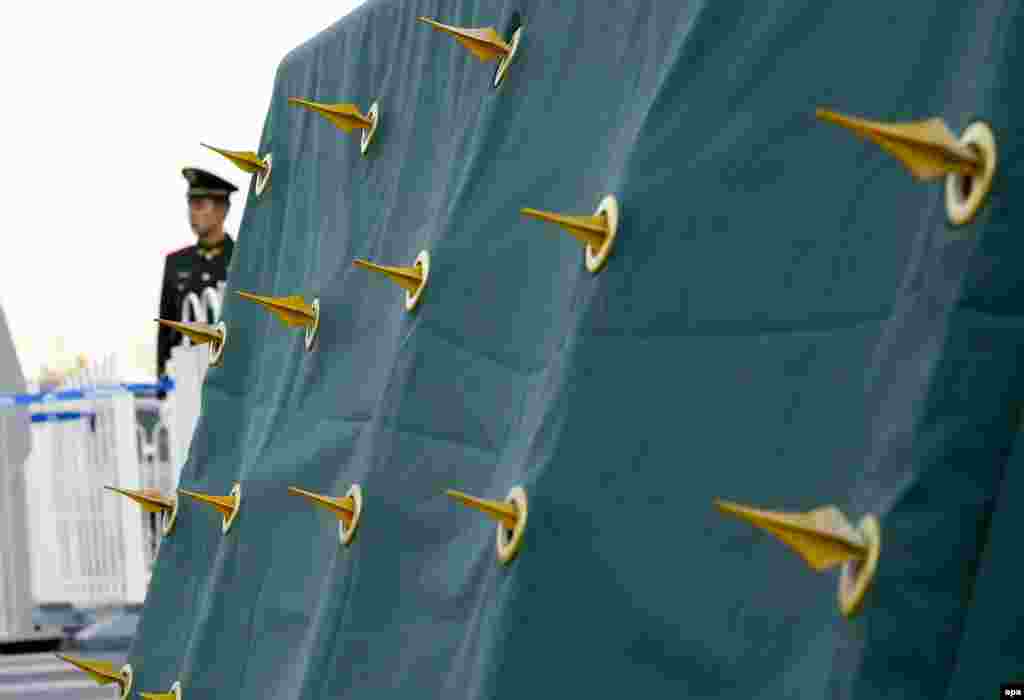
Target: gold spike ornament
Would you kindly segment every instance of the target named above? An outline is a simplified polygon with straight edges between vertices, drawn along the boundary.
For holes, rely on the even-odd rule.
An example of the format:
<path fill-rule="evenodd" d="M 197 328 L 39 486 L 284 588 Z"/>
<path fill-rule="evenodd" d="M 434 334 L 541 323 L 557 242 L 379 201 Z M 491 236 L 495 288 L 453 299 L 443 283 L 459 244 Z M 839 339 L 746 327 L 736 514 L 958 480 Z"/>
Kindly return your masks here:
<path fill-rule="evenodd" d="M 430 257 L 428 251 L 424 250 L 419 253 L 412 267 L 396 267 L 379 265 L 362 259 L 357 259 L 352 262 L 356 266 L 383 274 L 404 289 L 406 293 L 405 306 L 408 311 L 412 311 L 418 304 L 428 281 L 430 268 Z"/>
<path fill-rule="evenodd" d="M 933 118 L 917 122 L 895 123 L 883 123 L 845 115 L 825 109 L 817 109 L 816 116 L 820 119 L 843 127 L 864 138 L 871 140 L 902 163 L 916 179 L 925 180 L 946 177 L 946 203 L 949 220 L 956 225 L 965 224 L 972 220 L 990 191 L 996 168 L 997 156 L 994 135 L 989 126 L 983 122 L 976 122 L 970 125 L 958 139 L 941 118 Z"/>
<path fill-rule="evenodd" d="M 183 700 L 183 695 L 180 682 L 176 681 L 168 692 L 164 693 L 148 693 L 140 691 L 139 696 L 148 700 Z"/>
<path fill-rule="evenodd" d="M 133 679 L 133 672 L 131 666 L 125 663 L 118 671 L 111 662 L 78 658 L 57 653 L 57 657 L 66 662 L 71 664 L 84 672 L 101 686 L 117 683 L 120 690 L 120 700 L 126 700 L 131 692 Z"/>
<path fill-rule="evenodd" d="M 453 489 L 446 490 L 446 494 L 462 504 L 481 511 L 497 521 L 496 542 L 499 562 L 507 563 L 515 557 L 520 547 L 527 520 L 528 513 L 526 492 L 521 486 L 511 488 L 505 502 L 478 498 Z"/>
<path fill-rule="evenodd" d="M 322 116 L 335 126 L 349 133 L 357 129 L 362 131 L 360 144 L 361 152 L 365 156 L 379 126 L 380 114 L 379 102 L 374 102 L 367 113 L 363 114 L 355 104 L 348 103 L 336 104 L 325 104 L 294 97 L 287 100 L 290 104 L 303 107 Z"/>
<path fill-rule="evenodd" d="M 566 215 L 529 208 L 523 208 L 520 213 L 530 217 L 557 224 L 574 237 L 584 246 L 586 268 L 594 274 L 601 270 L 611 252 L 617 233 L 620 215 L 617 199 L 612 194 L 603 198 L 594 215 Z"/>
<path fill-rule="evenodd" d="M 213 507 L 222 517 L 222 532 L 227 533 L 239 512 L 241 500 L 241 483 L 235 483 L 229 496 L 212 496 L 179 488 L 179 492 Z"/>
<path fill-rule="evenodd" d="M 814 571 L 823 571 L 838 565 L 842 566 L 838 595 L 840 611 L 847 618 L 857 614 L 876 572 L 880 550 L 880 527 L 876 516 L 866 515 L 855 529 L 836 506 L 827 506 L 804 513 L 788 513 L 762 510 L 716 499 L 715 506 L 722 512 L 741 519 L 772 534 L 799 554 Z"/>
<path fill-rule="evenodd" d="M 325 496 L 294 487 L 289 487 L 289 493 L 304 496 L 316 505 L 326 508 L 338 518 L 339 537 L 342 544 L 348 546 L 354 537 L 360 521 L 363 508 L 363 499 L 361 487 L 357 484 L 352 484 L 345 496 L 340 498 Z"/>
<path fill-rule="evenodd" d="M 124 495 L 136 502 L 147 512 L 160 514 L 162 519 L 162 531 L 164 535 L 170 534 L 176 520 L 178 509 L 178 500 L 166 497 L 159 491 L 155 489 L 132 490 L 122 489 L 112 486 L 104 486 L 109 490 Z"/>
<path fill-rule="evenodd" d="M 256 175 L 255 192 L 257 197 L 261 196 L 269 181 L 272 168 L 272 155 L 268 154 L 261 158 L 253 151 L 235 151 L 214 147 L 202 142 L 200 145 L 223 156 L 244 172 Z"/>
<path fill-rule="evenodd" d="M 318 298 L 314 298 L 311 304 L 307 304 L 301 295 L 295 295 L 284 297 L 270 297 L 257 295 L 241 291 L 235 292 L 243 298 L 259 303 L 273 313 L 287 326 L 300 326 L 305 328 L 305 346 L 307 351 L 312 350 L 317 334 L 320 317 L 320 306 Z"/>
<path fill-rule="evenodd" d="M 494 27 L 472 28 L 458 27 L 441 23 L 428 17 L 418 17 L 418 21 L 425 23 L 440 32 L 450 35 L 460 44 L 469 50 L 472 55 L 483 62 L 498 61 L 493 84 L 497 88 L 504 79 L 505 75 L 517 52 L 523 30 L 522 26 L 515 26 L 508 41 L 502 38 Z"/>
<path fill-rule="evenodd" d="M 188 337 L 196 345 L 209 343 L 211 347 L 209 362 L 211 366 L 218 366 L 222 359 L 227 336 L 227 328 L 225 323 L 221 321 L 214 325 L 195 322 L 186 323 L 157 318 L 156 322 L 179 332 Z"/>

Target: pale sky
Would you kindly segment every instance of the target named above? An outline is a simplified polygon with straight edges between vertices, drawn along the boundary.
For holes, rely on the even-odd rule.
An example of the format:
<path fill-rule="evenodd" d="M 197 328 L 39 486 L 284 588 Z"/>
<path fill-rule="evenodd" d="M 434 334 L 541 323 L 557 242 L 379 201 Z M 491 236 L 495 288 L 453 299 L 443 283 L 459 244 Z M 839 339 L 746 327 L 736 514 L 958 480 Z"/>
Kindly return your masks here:
<path fill-rule="evenodd" d="M 259 3 L 234 1 L 98 2 L 88 3 L 18 2 L 7 9 L 0 35 L 4 95 L 0 112 L 0 199 L 4 204 L 0 257 L 0 297 L 26 377 L 34 378 L 62 344 L 66 352 L 98 359 L 113 353 L 124 381 L 153 380 L 157 315 L 164 254 L 195 242 L 187 223 L 182 166 L 193 165 L 219 173 L 240 187 L 225 228 L 236 239 L 250 177 L 200 145 L 200 141 L 232 150 L 256 150 L 270 100 L 276 68 L 285 54 L 343 17 L 362 1 Z"/>

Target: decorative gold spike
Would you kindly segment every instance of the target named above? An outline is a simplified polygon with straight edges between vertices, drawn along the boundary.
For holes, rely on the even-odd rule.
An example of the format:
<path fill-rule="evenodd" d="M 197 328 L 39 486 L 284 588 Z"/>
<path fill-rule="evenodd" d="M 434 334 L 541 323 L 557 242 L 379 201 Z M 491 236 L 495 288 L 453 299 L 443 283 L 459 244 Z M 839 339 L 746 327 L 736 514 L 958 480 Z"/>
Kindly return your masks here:
<path fill-rule="evenodd" d="M 211 347 L 210 358 L 210 366 L 218 366 L 222 359 L 227 336 L 227 326 L 222 320 L 216 324 L 194 323 L 186 323 L 157 318 L 153 319 L 160 324 L 173 329 L 187 336 L 196 345 L 209 343 Z"/>
<path fill-rule="evenodd" d="M 716 498 L 714 504 L 722 512 L 741 519 L 772 534 L 797 552 L 812 569 L 819 572 L 842 564 L 839 592 L 840 609 L 848 618 L 858 611 L 876 570 L 880 547 L 880 530 L 877 519 L 872 515 L 867 515 L 855 529 L 836 506 L 827 506 L 804 513 L 788 513 L 756 509 Z"/>
<path fill-rule="evenodd" d="M 243 298 L 259 303 L 276 315 L 286 326 L 292 326 L 311 327 L 315 321 L 315 312 L 312 306 L 306 303 L 301 295 L 293 295 L 285 297 L 270 297 L 257 295 L 242 291 L 235 292 Z"/>
<path fill-rule="evenodd" d="M 272 312 L 287 326 L 300 326 L 305 328 L 305 344 L 307 351 L 312 350 L 317 335 L 320 317 L 320 306 L 318 298 L 314 298 L 311 305 L 306 303 L 301 295 L 293 295 L 285 297 L 273 297 L 261 296 L 241 291 L 237 291 L 238 296 L 257 302 Z"/>
<path fill-rule="evenodd" d="M 160 324 L 173 329 L 187 336 L 195 345 L 210 343 L 215 345 L 222 343 L 224 339 L 223 334 L 219 328 L 215 325 L 200 323 L 186 323 L 157 318 L 153 319 Z"/>
<path fill-rule="evenodd" d="M 113 683 L 122 683 L 123 679 L 119 672 L 116 671 L 112 663 L 104 661 L 84 659 L 79 659 L 57 653 L 56 656 L 62 660 L 75 666 L 83 671 L 101 685 L 107 685 Z"/>
<path fill-rule="evenodd" d="M 362 154 L 365 155 L 374 137 L 379 125 L 380 117 L 379 102 L 374 102 L 366 114 L 361 113 L 357 105 L 349 103 L 331 104 L 324 104 L 293 97 L 287 101 L 291 104 L 304 107 L 322 116 L 335 126 L 349 133 L 358 128 L 363 131 L 360 145 Z"/>
<path fill-rule="evenodd" d="M 820 108 L 815 112 L 818 118 L 846 128 L 861 136 L 874 142 L 897 159 L 917 178 L 923 180 L 937 178 L 953 173 L 973 176 L 979 174 L 982 168 L 982 157 L 966 145 L 961 143 L 941 119 L 935 118 L 914 122 L 888 124 L 845 115 Z"/>
<path fill-rule="evenodd" d="M 255 192 L 257 197 L 261 196 L 269 180 L 272 168 L 272 157 L 269 153 L 261 159 L 256 152 L 249 151 L 235 151 L 217 148 L 201 142 L 201 145 L 225 157 L 244 172 L 256 175 Z"/>
<path fill-rule="evenodd" d="M 460 44 L 469 50 L 473 56 L 483 62 L 498 60 L 499 64 L 495 74 L 494 87 L 500 85 L 508 68 L 516 54 L 522 33 L 522 27 L 516 28 L 510 42 L 506 42 L 493 27 L 473 28 L 457 27 L 441 23 L 427 17 L 418 17 L 418 21 L 422 22 L 443 33 L 451 35 Z"/>
<path fill-rule="evenodd" d="M 361 487 L 357 484 L 352 484 L 345 497 L 340 498 L 324 496 L 295 487 L 289 487 L 289 492 L 306 497 L 315 504 L 326 508 L 335 514 L 339 522 L 339 537 L 343 545 L 348 546 L 354 537 L 360 521 L 363 508 L 363 499 Z"/>
<path fill-rule="evenodd" d="M 822 571 L 848 561 L 860 559 L 866 555 L 867 548 L 862 538 L 835 506 L 829 506 L 802 513 L 786 513 L 760 510 L 717 499 L 714 504 L 721 511 L 744 520 L 773 534 L 792 548 L 816 571 Z"/>
<path fill-rule="evenodd" d="M 169 535 L 176 521 L 178 510 L 178 501 L 167 497 L 157 490 L 153 489 L 133 490 L 126 490 L 111 486 L 105 486 L 106 489 L 122 494 L 139 503 L 146 512 L 160 513 L 162 518 L 162 531 L 164 535 Z"/>
<path fill-rule="evenodd" d="M 250 151 L 235 151 L 214 147 L 201 142 L 201 145 L 223 156 L 244 172 L 251 174 L 255 174 L 266 170 L 268 167 L 265 159 L 260 158 L 257 153 Z"/>
<path fill-rule="evenodd" d="M 845 115 L 819 108 L 816 113 L 818 118 L 844 127 L 874 142 L 896 158 L 919 180 L 946 177 L 946 205 L 948 218 L 955 226 L 969 223 L 981 207 L 991 189 L 996 169 L 997 155 L 994 134 L 985 122 L 976 122 L 970 125 L 958 139 L 941 119 L 934 118 L 918 122 L 887 124 Z"/>
<path fill-rule="evenodd" d="M 176 681 L 168 692 L 164 693 L 151 693 L 139 692 L 140 696 L 149 700 L 182 700 L 183 696 L 180 682 Z"/>
<path fill-rule="evenodd" d="M 112 663 L 105 661 L 77 658 L 57 653 L 56 656 L 62 660 L 75 666 L 84 672 L 101 686 L 117 683 L 120 689 L 120 700 L 125 700 L 131 691 L 133 676 L 132 667 L 127 664 L 123 665 L 120 670 L 116 670 Z"/>
<path fill-rule="evenodd" d="M 159 491 L 154 489 L 134 490 L 121 489 L 116 487 L 107 485 L 105 489 L 124 495 L 139 503 L 146 512 L 155 513 L 159 513 L 169 511 L 173 508 L 173 501 L 163 496 Z"/>
<path fill-rule="evenodd" d="M 505 42 L 493 27 L 475 28 L 465 28 L 448 25 L 438 22 L 430 18 L 420 16 L 417 20 L 427 24 L 440 32 L 446 33 L 454 37 L 456 41 L 465 47 L 477 58 L 483 62 L 486 62 L 499 59 L 511 53 L 511 45 Z"/>
<path fill-rule="evenodd" d="M 557 224 L 572 235 L 584 245 L 586 268 L 595 274 L 602 268 L 610 253 L 617 234 L 619 219 L 619 209 L 617 199 L 612 195 L 607 195 L 601 202 L 593 216 L 577 215 L 568 215 L 528 208 L 521 209 L 522 214 L 530 217 Z"/>
<path fill-rule="evenodd" d="M 295 487 L 289 487 L 289 492 L 297 495 L 301 495 L 306 497 L 316 504 L 325 507 L 341 519 L 351 523 L 355 510 L 354 500 L 349 496 L 341 498 L 324 496 Z"/>
<path fill-rule="evenodd" d="M 335 104 L 322 104 L 294 97 L 287 100 L 291 104 L 304 107 L 321 115 L 337 127 L 349 133 L 356 129 L 371 129 L 372 123 L 368 115 L 363 115 L 357 105 L 349 103 Z"/>
<path fill-rule="evenodd" d="M 607 223 L 604 217 L 596 216 L 564 215 L 524 207 L 520 212 L 524 215 L 558 224 L 585 245 L 594 249 L 599 249 L 607 237 Z"/>
<path fill-rule="evenodd" d="M 478 498 L 453 489 L 448 489 L 444 492 L 450 497 L 468 506 L 476 509 L 488 515 L 510 530 L 514 528 L 518 519 L 518 510 L 515 505 L 487 499 Z"/>
<path fill-rule="evenodd" d="M 360 259 L 353 260 L 353 264 L 358 267 L 381 273 L 402 287 L 406 293 L 406 309 L 410 311 L 416 307 L 427 284 L 429 276 L 430 264 L 429 253 L 425 250 L 420 252 L 415 261 L 413 267 L 399 267 L 383 266 Z"/>
<path fill-rule="evenodd" d="M 511 488 L 505 502 L 479 498 L 451 489 L 444 491 L 447 495 L 465 505 L 481 511 L 497 521 L 496 541 L 498 558 L 503 563 L 508 563 L 517 553 L 521 544 L 528 513 L 526 492 L 521 486 Z"/>
<path fill-rule="evenodd" d="M 227 533 L 239 512 L 241 500 L 241 483 L 235 483 L 229 496 L 213 496 L 178 488 L 179 492 L 209 505 L 216 509 L 222 516 L 222 532 Z"/>
<path fill-rule="evenodd" d="M 415 293 L 422 283 L 423 278 L 420 270 L 414 267 L 395 267 L 379 265 L 362 259 L 357 259 L 352 262 L 357 266 L 382 273 L 404 288 L 408 293 Z"/>

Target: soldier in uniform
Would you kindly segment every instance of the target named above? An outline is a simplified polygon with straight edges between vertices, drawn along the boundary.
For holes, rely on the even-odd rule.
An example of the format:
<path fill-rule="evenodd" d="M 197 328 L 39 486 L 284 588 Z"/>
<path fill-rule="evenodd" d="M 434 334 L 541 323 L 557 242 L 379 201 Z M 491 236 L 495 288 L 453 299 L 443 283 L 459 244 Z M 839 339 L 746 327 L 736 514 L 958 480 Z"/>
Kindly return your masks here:
<path fill-rule="evenodd" d="M 197 244 L 186 247 L 167 255 L 163 279 L 160 306 L 160 318 L 181 321 L 186 298 L 191 291 L 201 300 L 204 289 L 211 287 L 217 289 L 219 283 L 225 282 L 234 244 L 233 240 L 224 232 L 223 225 L 230 207 L 230 197 L 238 188 L 231 183 L 210 172 L 197 168 L 184 168 L 182 174 L 188 183 L 187 196 L 190 226 L 198 239 Z M 164 377 L 166 363 L 173 347 L 181 342 L 181 334 L 160 324 L 158 334 L 157 377 Z M 189 318 L 204 323 L 214 322 L 213 318 Z"/>

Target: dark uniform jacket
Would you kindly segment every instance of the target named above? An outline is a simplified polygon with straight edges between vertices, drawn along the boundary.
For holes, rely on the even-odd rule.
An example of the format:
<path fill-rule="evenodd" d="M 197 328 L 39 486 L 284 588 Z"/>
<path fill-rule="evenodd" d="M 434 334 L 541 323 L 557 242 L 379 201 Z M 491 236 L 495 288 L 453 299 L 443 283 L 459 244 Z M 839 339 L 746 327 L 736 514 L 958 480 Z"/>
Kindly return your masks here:
<path fill-rule="evenodd" d="M 160 304 L 160 318 L 181 322 L 183 305 L 189 292 L 193 292 L 201 298 L 203 290 L 208 287 L 216 288 L 219 282 L 225 282 L 234 244 L 233 240 L 227 234 L 219 246 L 208 249 L 195 245 L 185 247 L 166 256 Z M 164 376 L 166 363 L 170 356 L 171 348 L 181 343 L 181 334 L 160 324 L 158 333 L 157 354 L 157 366 L 158 376 Z M 206 323 L 214 322 L 213 318 L 190 319 Z"/>

